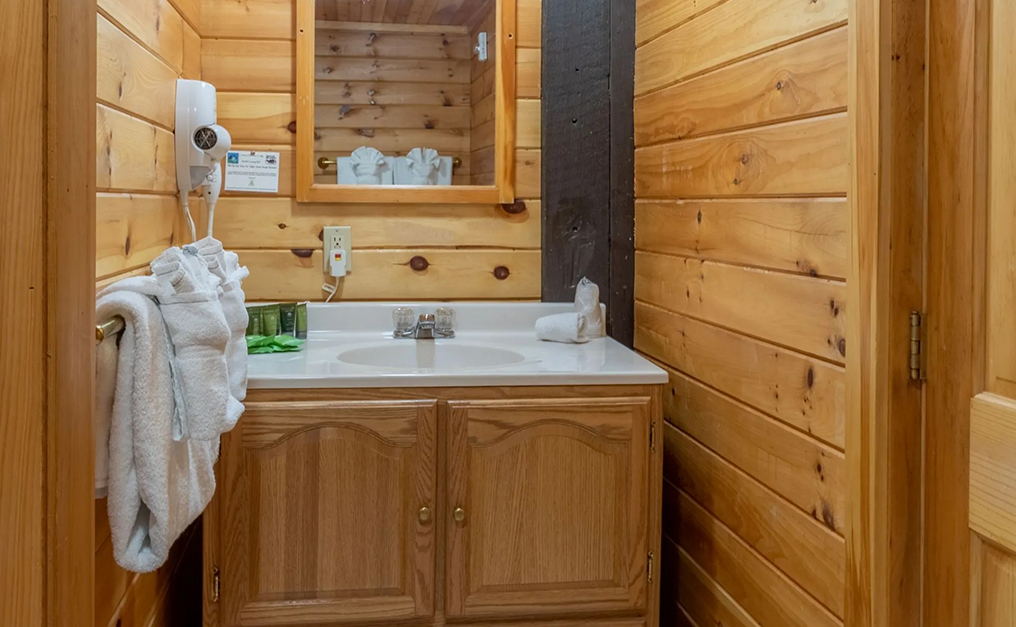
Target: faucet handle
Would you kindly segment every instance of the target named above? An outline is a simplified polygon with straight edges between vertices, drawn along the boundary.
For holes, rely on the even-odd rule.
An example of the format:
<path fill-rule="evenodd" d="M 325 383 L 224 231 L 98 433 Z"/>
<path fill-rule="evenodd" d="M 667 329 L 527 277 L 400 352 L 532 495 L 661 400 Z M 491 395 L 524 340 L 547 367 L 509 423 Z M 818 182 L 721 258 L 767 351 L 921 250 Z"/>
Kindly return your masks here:
<path fill-rule="evenodd" d="M 404 337 L 412 335 L 416 323 L 414 311 L 410 308 L 399 307 L 394 310 L 392 315 L 393 319 L 394 329 L 396 337 Z"/>
<path fill-rule="evenodd" d="M 446 307 L 442 307 L 435 310 L 436 326 L 436 332 L 443 337 L 454 337 L 455 312 L 452 308 Z"/>

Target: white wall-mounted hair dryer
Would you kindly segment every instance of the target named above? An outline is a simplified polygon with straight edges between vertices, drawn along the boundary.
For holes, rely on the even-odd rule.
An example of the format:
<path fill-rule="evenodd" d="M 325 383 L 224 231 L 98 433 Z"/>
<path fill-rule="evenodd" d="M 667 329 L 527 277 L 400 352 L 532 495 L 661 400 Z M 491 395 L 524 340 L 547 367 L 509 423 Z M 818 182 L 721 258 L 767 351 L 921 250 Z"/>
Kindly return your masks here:
<path fill-rule="evenodd" d="M 196 230 L 189 208 L 189 193 L 203 185 L 207 186 L 204 196 L 208 205 L 208 236 L 212 235 L 214 209 L 221 189 L 222 179 L 220 162 L 231 148 L 231 137 L 227 130 L 217 124 L 217 99 L 215 87 L 207 82 L 179 79 L 177 85 L 175 147 L 176 153 L 178 187 L 182 206 L 191 231 L 192 238 L 196 240 Z"/>

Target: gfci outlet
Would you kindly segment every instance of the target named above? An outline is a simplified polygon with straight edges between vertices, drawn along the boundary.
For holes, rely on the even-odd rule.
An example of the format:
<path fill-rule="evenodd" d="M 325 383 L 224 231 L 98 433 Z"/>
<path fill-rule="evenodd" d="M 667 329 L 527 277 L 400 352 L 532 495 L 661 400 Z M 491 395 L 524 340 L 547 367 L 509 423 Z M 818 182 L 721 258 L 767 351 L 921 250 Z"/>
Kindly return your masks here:
<path fill-rule="evenodd" d="M 352 246 L 351 241 L 351 227 L 345 226 L 326 226 L 323 230 L 324 274 L 330 274 L 330 267 L 331 251 L 338 248 L 344 249 L 346 263 L 346 267 L 347 271 L 351 271 L 351 250 Z"/>

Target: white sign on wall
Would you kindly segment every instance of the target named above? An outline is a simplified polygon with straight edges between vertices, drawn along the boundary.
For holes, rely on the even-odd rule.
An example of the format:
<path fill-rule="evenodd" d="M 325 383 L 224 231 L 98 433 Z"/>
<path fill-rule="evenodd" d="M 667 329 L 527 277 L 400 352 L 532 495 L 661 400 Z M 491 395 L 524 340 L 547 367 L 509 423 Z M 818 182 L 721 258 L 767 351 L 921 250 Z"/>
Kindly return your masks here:
<path fill-rule="evenodd" d="M 279 185 L 280 168 L 279 163 L 281 155 L 277 152 L 231 151 L 227 153 L 225 175 L 225 191 L 263 193 L 278 193 Z"/>

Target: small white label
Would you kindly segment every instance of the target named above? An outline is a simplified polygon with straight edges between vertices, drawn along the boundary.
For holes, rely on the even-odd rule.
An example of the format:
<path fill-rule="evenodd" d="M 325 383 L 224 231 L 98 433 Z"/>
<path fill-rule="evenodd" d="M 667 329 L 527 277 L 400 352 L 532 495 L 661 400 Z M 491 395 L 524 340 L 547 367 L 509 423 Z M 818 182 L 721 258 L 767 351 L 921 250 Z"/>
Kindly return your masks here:
<path fill-rule="evenodd" d="M 279 163 L 280 157 L 278 152 L 232 151 L 227 153 L 224 190 L 238 192 L 265 193 L 278 193 L 279 185 L 280 167 Z"/>

